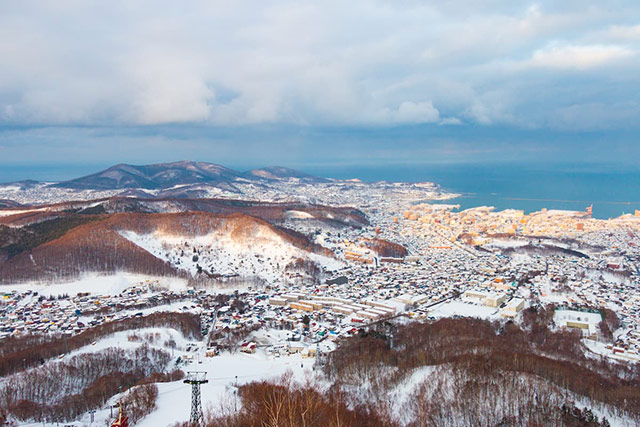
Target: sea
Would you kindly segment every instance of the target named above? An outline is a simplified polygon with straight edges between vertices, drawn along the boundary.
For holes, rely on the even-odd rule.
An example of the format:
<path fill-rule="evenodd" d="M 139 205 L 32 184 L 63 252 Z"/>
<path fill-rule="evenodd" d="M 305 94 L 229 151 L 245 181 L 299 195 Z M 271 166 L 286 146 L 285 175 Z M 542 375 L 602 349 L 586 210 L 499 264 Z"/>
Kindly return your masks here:
<path fill-rule="evenodd" d="M 640 166 L 629 165 L 552 163 L 502 163 L 411 164 L 372 166 L 325 166 L 321 168 L 306 168 L 307 172 L 315 175 L 341 179 L 357 178 L 369 182 L 377 181 L 436 182 L 446 191 L 461 195 L 441 203 L 460 204 L 460 210 L 478 206 L 494 206 L 496 210 L 513 209 L 523 210 L 528 213 L 543 209 L 584 210 L 589 206 L 593 205 L 593 217 L 603 219 L 611 218 L 640 210 Z"/>
<path fill-rule="evenodd" d="M 479 206 L 494 206 L 498 211 L 511 208 L 522 210 L 528 213 L 544 209 L 583 210 L 592 205 L 594 218 L 606 219 L 640 210 L 640 161 L 628 159 L 632 163 L 620 164 L 577 163 L 559 162 L 439 163 L 428 164 L 404 163 L 367 165 L 349 164 L 313 165 L 290 165 L 312 175 L 341 179 L 357 178 L 363 181 L 435 182 L 448 192 L 460 194 L 457 198 L 448 200 L 442 203 L 459 204 L 461 209 Z M 16 167 L 0 167 L 0 182 L 8 182 L 26 178 L 40 180 L 54 180 L 69 179 L 95 172 L 104 168 L 104 165 L 80 164 L 76 165 Z M 233 167 L 237 170 L 247 170 L 251 168 Z"/>

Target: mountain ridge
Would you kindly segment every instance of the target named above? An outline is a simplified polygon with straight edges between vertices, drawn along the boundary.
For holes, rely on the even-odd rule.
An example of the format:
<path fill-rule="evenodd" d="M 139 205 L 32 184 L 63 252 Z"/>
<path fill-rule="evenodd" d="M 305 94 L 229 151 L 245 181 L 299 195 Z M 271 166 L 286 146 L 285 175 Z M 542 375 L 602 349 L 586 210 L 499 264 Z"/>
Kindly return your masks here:
<path fill-rule="evenodd" d="M 80 190 L 124 190 L 128 189 L 165 190 L 180 186 L 195 185 L 209 185 L 234 192 L 234 183 L 246 180 L 258 182 L 270 182 L 291 179 L 297 179 L 309 182 L 327 182 L 325 178 L 319 178 L 297 170 L 280 166 L 272 166 L 240 172 L 215 163 L 183 160 L 175 162 L 150 164 L 146 165 L 135 165 L 120 163 L 98 172 L 68 180 L 52 183 L 50 187 Z M 16 183 L 23 183 L 27 181 L 20 181 Z"/>

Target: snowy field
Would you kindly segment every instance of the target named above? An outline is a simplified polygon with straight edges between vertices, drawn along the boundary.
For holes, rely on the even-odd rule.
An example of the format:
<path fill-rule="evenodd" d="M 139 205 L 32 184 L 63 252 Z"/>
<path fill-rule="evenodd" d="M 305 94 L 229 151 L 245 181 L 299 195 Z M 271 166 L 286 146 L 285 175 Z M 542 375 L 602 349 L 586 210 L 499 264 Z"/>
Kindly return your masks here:
<path fill-rule="evenodd" d="M 236 405 L 234 392 L 237 374 L 237 383 L 242 384 L 258 380 L 279 377 L 291 370 L 296 379 L 303 381 L 306 376 L 312 376 L 313 359 L 304 359 L 299 355 L 276 358 L 271 357 L 260 351 L 255 354 L 233 354 L 224 353 L 213 358 L 206 358 L 199 363 L 195 362 L 183 370 L 206 371 L 209 383 L 202 385 L 201 390 L 203 407 L 217 410 L 222 402 L 231 405 Z M 158 409 L 139 422 L 138 426 L 145 427 L 165 426 L 181 421 L 188 421 L 190 412 L 191 398 L 191 386 L 181 382 L 158 384 L 159 394 L 157 405 Z"/>
<path fill-rule="evenodd" d="M 158 277 L 139 274 L 121 272 L 116 274 L 108 275 L 95 273 L 87 274 L 78 279 L 59 283 L 52 283 L 39 281 L 16 284 L 0 285 L 0 292 L 10 292 L 14 290 L 22 292 L 31 290 L 45 296 L 55 296 L 65 294 L 73 296 L 80 292 L 88 292 L 94 295 L 117 295 L 127 288 L 148 280 L 153 281 L 157 281 L 160 287 L 177 292 L 187 288 L 187 281 L 179 278 Z"/>
<path fill-rule="evenodd" d="M 494 307 L 490 307 L 475 303 L 469 303 L 455 300 L 457 301 L 450 301 L 437 306 L 430 311 L 429 310 L 429 315 L 438 318 L 458 316 L 463 317 L 474 317 L 484 319 L 492 319 L 498 317 L 499 309 Z"/>
<path fill-rule="evenodd" d="M 331 269 L 339 268 L 341 263 L 329 257 L 309 253 L 296 247 L 265 227 L 261 227 L 248 239 L 233 236 L 225 232 L 213 232 L 209 234 L 188 239 L 159 232 L 148 234 L 139 234 L 129 231 L 119 232 L 123 237 L 157 257 L 182 270 L 186 271 L 195 276 L 199 267 L 211 274 L 216 274 L 224 276 L 257 277 L 276 284 L 282 280 L 282 273 L 288 264 L 298 258 L 307 258 Z"/>

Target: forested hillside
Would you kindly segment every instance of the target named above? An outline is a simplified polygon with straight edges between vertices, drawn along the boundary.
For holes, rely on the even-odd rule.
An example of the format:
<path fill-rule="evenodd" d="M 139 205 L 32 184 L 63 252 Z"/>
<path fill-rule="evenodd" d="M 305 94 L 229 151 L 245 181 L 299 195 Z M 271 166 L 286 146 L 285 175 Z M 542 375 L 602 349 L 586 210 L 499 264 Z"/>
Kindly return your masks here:
<path fill-rule="evenodd" d="M 327 250 L 313 243 L 304 235 L 282 227 L 275 227 L 266 221 L 243 214 L 222 215 L 203 212 L 182 212 L 165 214 L 122 213 L 111 215 L 80 215 L 62 218 L 30 225 L 26 228 L 13 228 L 3 227 L 0 231 L 7 238 L 4 246 L 5 260 L 0 266 L 0 282 L 17 282 L 38 279 L 63 279 L 76 277 L 87 272 L 99 272 L 110 273 L 121 271 L 158 275 L 185 275 L 204 272 L 203 260 L 198 263 L 201 250 L 213 247 L 210 257 L 212 261 L 241 263 L 240 255 L 233 255 L 243 246 L 247 255 L 253 252 L 247 248 L 254 247 L 257 251 L 259 245 L 279 245 L 283 259 L 282 270 L 292 260 L 305 253 L 314 253 L 326 256 L 332 255 Z M 200 249 L 190 246 L 188 242 L 195 237 L 200 237 Z M 226 258 L 220 258 L 218 251 L 231 250 Z M 193 263 L 193 268 L 186 266 L 188 262 Z"/>

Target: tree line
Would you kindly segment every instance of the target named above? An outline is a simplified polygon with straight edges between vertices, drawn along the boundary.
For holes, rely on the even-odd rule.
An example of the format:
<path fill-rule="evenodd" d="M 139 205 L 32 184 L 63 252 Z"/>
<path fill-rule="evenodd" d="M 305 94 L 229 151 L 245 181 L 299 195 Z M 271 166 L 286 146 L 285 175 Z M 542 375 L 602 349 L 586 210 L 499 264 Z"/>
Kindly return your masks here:
<path fill-rule="evenodd" d="M 146 316 L 134 317 L 106 323 L 86 330 L 74 336 L 64 336 L 28 335 L 20 337 L 10 337 L 2 341 L 0 348 L 0 376 L 6 376 L 25 369 L 42 364 L 47 360 L 80 348 L 90 344 L 99 339 L 117 332 L 135 329 L 154 327 L 166 327 L 173 328 L 181 332 L 186 338 L 201 339 L 201 325 L 199 315 L 191 313 L 156 312 Z"/>
<path fill-rule="evenodd" d="M 507 389 L 522 402 L 529 402 L 525 408 L 505 412 L 501 415 L 520 417 L 523 410 L 531 410 L 543 415 L 547 405 L 538 404 L 538 409 L 528 407 L 544 396 L 531 392 L 536 389 L 555 390 L 544 395 L 557 397 L 550 406 L 555 411 L 569 396 L 588 399 L 591 403 L 640 421 L 640 368 L 630 365 L 609 363 L 603 358 L 586 357 L 578 333 L 551 331 L 543 322 L 530 325 L 527 331 L 510 322 L 505 324 L 474 319 L 442 319 L 435 322 L 423 323 L 416 322 L 399 326 L 382 324 L 351 339 L 341 340 L 337 349 L 326 356 L 323 369 L 328 379 L 337 386 L 356 391 L 366 383 L 369 400 L 379 400 L 382 408 L 388 392 L 406 380 L 419 368 L 446 369 L 448 374 L 434 377 L 455 378 L 454 374 L 460 374 L 460 380 L 449 387 L 453 396 L 461 400 L 463 390 L 474 390 L 464 405 L 471 405 L 473 399 L 481 399 L 471 406 L 479 409 L 488 405 L 491 397 L 484 392 L 489 386 L 499 384 L 502 391 Z M 428 395 L 415 397 L 414 402 L 427 401 L 431 412 L 450 409 L 451 405 L 446 400 Z M 525 384 L 518 392 L 511 383 Z M 544 320 L 546 310 L 540 315 Z"/>
<path fill-rule="evenodd" d="M 145 344 L 133 350 L 124 350 L 120 348 L 111 347 L 95 353 L 87 353 L 74 356 L 67 360 L 49 362 L 43 365 L 5 378 L 0 386 L 0 404 L 14 417 L 22 421 L 32 420 L 69 421 L 90 410 L 100 408 L 115 394 L 137 384 L 149 384 L 153 381 L 174 380 L 181 377 L 179 370 L 166 375 L 164 371 L 171 358 L 168 352 L 152 348 Z M 151 397 L 146 394 L 152 389 L 147 387 L 138 391 L 130 398 L 140 414 L 150 410 Z"/>

